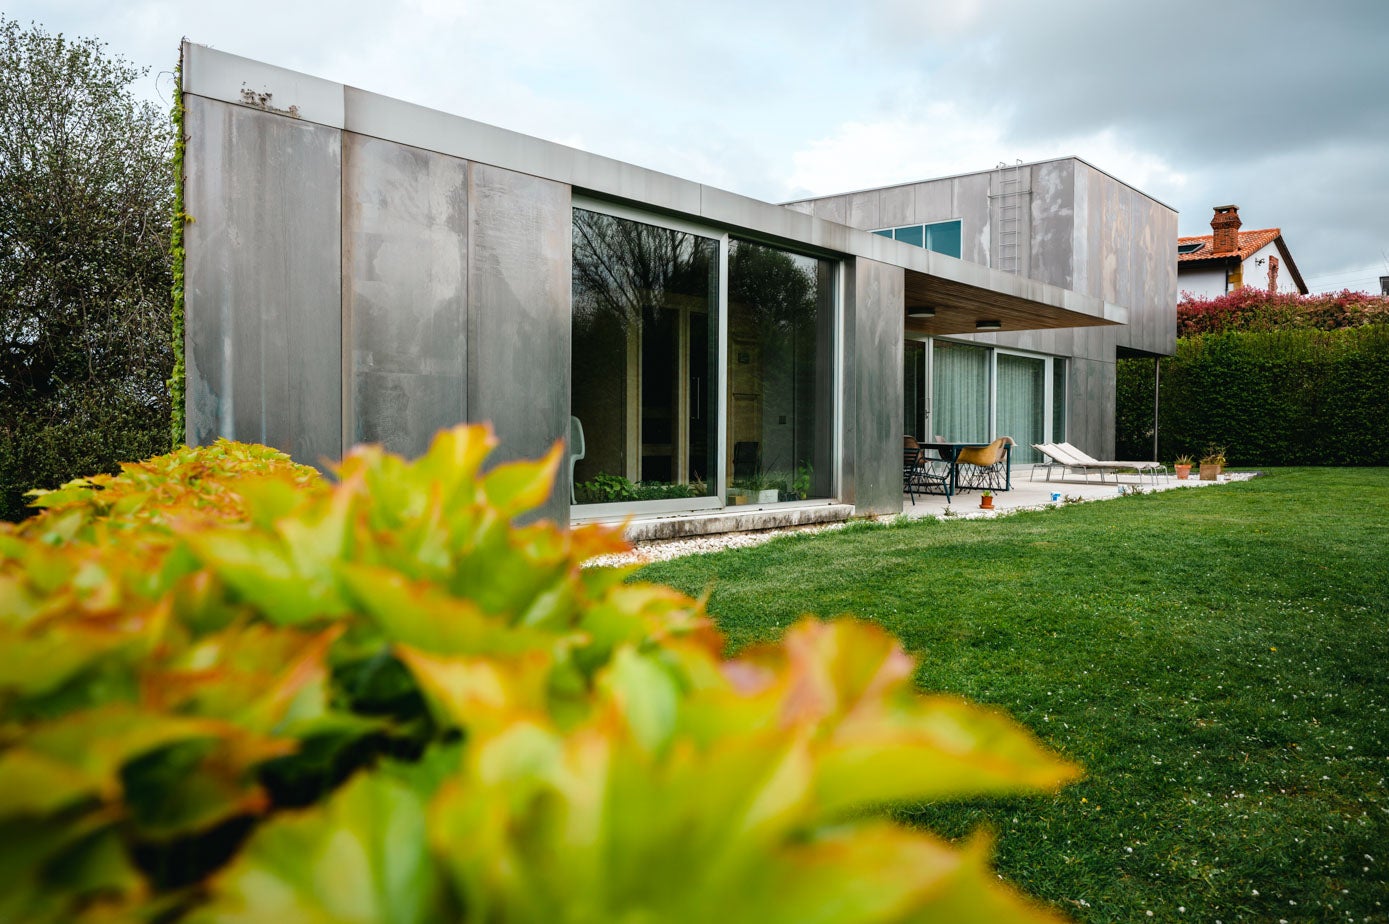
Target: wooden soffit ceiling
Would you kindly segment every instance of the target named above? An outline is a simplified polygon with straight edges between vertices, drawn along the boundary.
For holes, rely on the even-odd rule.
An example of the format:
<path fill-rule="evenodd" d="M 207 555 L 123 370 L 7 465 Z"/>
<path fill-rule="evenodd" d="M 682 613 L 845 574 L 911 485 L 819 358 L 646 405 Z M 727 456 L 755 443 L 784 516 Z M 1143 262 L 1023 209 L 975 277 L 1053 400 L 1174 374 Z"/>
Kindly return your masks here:
<path fill-rule="evenodd" d="M 1002 331 L 1013 331 L 1114 325 L 1122 322 L 928 274 L 907 269 L 905 276 L 905 311 L 920 307 L 934 309 L 935 315 L 930 318 L 905 318 L 907 333 L 926 335 L 947 335 L 979 332 L 977 325 L 979 321 L 1000 321 Z"/>

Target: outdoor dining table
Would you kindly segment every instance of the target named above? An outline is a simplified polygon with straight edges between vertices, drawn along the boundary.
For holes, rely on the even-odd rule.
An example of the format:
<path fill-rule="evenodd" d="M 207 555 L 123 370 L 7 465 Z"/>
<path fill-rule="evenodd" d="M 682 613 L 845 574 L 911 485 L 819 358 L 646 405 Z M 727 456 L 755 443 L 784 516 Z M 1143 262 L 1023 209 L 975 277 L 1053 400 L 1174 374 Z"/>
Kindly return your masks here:
<path fill-rule="evenodd" d="M 990 442 L 919 442 L 921 450 L 935 450 L 942 459 L 950 462 L 950 477 L 947 498 L 951 497 L 958 491 L 958 477 L 959 471 L 958 456 L 963 448 L 982 448 L 988 446 Z M 1004 447 L 1006 480 L 1004 490 L 1011 490 L 1011 443 L 1005 443 Z"/>

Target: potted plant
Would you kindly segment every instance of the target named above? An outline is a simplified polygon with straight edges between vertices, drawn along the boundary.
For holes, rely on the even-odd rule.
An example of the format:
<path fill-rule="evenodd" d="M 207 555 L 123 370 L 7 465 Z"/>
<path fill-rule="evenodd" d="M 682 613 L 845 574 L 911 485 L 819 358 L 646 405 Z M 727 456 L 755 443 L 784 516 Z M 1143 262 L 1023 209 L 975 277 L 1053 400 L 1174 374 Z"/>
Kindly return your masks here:
<path fill-rule="evenodd" d="M 993 509 L 993 496 L 991 491 L 986 489 L 982 493 L 980 507 L 982 509 Z"/>
<path fill-rule="evenodd" d="M 1193 463 L 1192 456 L 1183 454 L 1176 457 L 1174 464 L 1175 469 L 1178 480 L 1188 480 Z"/>
<path fill-rule="evenodd" d="M 1199 476 L 1201 481 L 1215 481 L 1221 473 L 1226 462 L 1224 448 L 1212 444 L 1207 449 L 1200 461 L 1200 471 Z"/>

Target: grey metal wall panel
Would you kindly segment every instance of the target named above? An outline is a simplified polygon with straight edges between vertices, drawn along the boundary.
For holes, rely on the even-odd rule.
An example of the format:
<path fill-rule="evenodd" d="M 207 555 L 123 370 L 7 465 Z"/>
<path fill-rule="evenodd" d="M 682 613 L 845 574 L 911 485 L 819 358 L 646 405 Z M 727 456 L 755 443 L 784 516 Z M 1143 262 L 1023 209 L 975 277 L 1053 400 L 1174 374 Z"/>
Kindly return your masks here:
<path fill-rule="evenodd" d="M 237 105 L 186 95 L 186 209 L 195 221 L 185 229 L 189 440 L 196 445 L 224 437 L 270 444 L 287 452 L 297 461 L 314 464 L 340 457 L 341 445 L 340 210 L 340 134 L 338 130 Z"/>
<path fill-rule="evenodd" d="M 1091 216 L 1089 206 L 1089 194 L 1090 186 L 1085 166 L 1073 159 L 1068 161 L 1072 174 L 1071 182 L 1073 194 L 1072 209 L 1072 290 L 1090 295 L 1092 289 L 1092 266 L 1090 240 Z"/>
<path fill-rule="evenodd" d="M 881 191 L 879 206 L 879 227 L 896 227 L 915 223 L 923 220 L 916 217 L 915 186 L 888 187 Z"/>
<path fill-rule="evenodd" d="M 470 197 L 467 394 L 469 420 L 492 422 L 502 443 L 493 461 L 540 457 L 560 438 L 567 438 L 570 412 L 571 278 L 572 244 L 570 187 L 487 165 L 473 164 L 470 171 Z M 562 466 L 556 489 L 543 513 L 567 523 L 569 492 L 567 467 Z"/>
<path fill-rule="evenodd" d="M 343 151 L 343 295 L 350 351 L 344 409 L 351 442 L 376 442 L 409 458 L 422 454 L 437 431 L 466 420 L 468 204 L 468 162 L 386 141 L 345 133 Z"/>
<path fill-rule="evenodd" d="M 918 184 L 914 187 L 915 193 L 915 220 L 925 223 L 959 218 L 954 199 L 954 182 L 950 180 L 938 180 Z"/>
<path fill-rule="evenodd" d="M 903 269 L 858 257 L 852 277 L 852 310 L 846 313 L 846 328 L 852 323 L 852 341 L 846 345 L 845 383 L 851 390 L 846 406 L 852 406 L 852 428 L 846 427 L 845 453 L 853 462 L 844 469 L 852 471 L 852 484 L 845 484 L 845 500 L 853 503 L 857 514 L 899 514 L 902 502 L 902 473 L 900 459 L 902 434 L 904 327 L 903 303 L 905 282 Z"/>
<path fill-rule="evenodd" d="M 981 173 L 953 178 L 952 198 L 956 216 L 962 220 L 962 248 L 961 259 L 983 266 L 990 266 L 991 238 L 989 199 L 991 173 Z"/>
<path fill-rule="evenodd" d="M 867 230 L 879 229 L 885 226 L 881 218 L 880 201 L 881 197 L 878 191 L 874 190 L 870 192 L 858 193 L 849 197 L 848 208 L 848 219 L 845 223 L 852 227 Z"/>
<path fill-rule="evenodd" d="M 268 112 L 279 112 L 298 119 L 340 129 L 344 123 L 343 86 L 336 83 L 185 41 L 183 45 L 183 91 L 211 100 L 256 106 Z"/>
<path fill-rule="evenodd" d="M 1070 376 L 1071 386 L 1068 425 L 1069 441 L 1098 458 L 1112 458 L 1114 443 L 1113 425 L 1115 406 L 1115 367 L 1113 363 L 1100 360 L 1077 359 L 1072 361 Z"/>
<path fill-rule="evenodd" d="M 1074 213 L 1075 183 L 1073 161 L 1059 161 L 1037 165 L 1031 169 L 1031 240 L 1029 274 L 1032 278 L 1068 289 L 1074 286 Z"/>

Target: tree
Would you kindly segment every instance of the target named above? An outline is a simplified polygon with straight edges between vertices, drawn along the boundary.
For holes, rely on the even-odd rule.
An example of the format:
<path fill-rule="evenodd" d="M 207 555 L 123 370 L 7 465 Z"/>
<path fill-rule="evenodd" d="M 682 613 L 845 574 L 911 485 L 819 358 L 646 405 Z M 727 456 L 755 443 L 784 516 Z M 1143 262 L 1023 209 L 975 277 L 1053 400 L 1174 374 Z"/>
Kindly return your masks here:
<path fill-rule="evenodd" d="M 146 73 L 90 38 L 69 39 L 0 16 L 0 75 L 6 92 L 0 96 L 0 518 L 15 520 L 27 515 L 22 494 L 31 487 L 49 487 L 90 471 L 114 471 L 119 462 L 146 457 L 167 447 L 169 424 L 168 378 L 172 362 L 169 233 L 173 191 L 171 125 L 155 105 L 136 100 L 128 87 Z"/>

